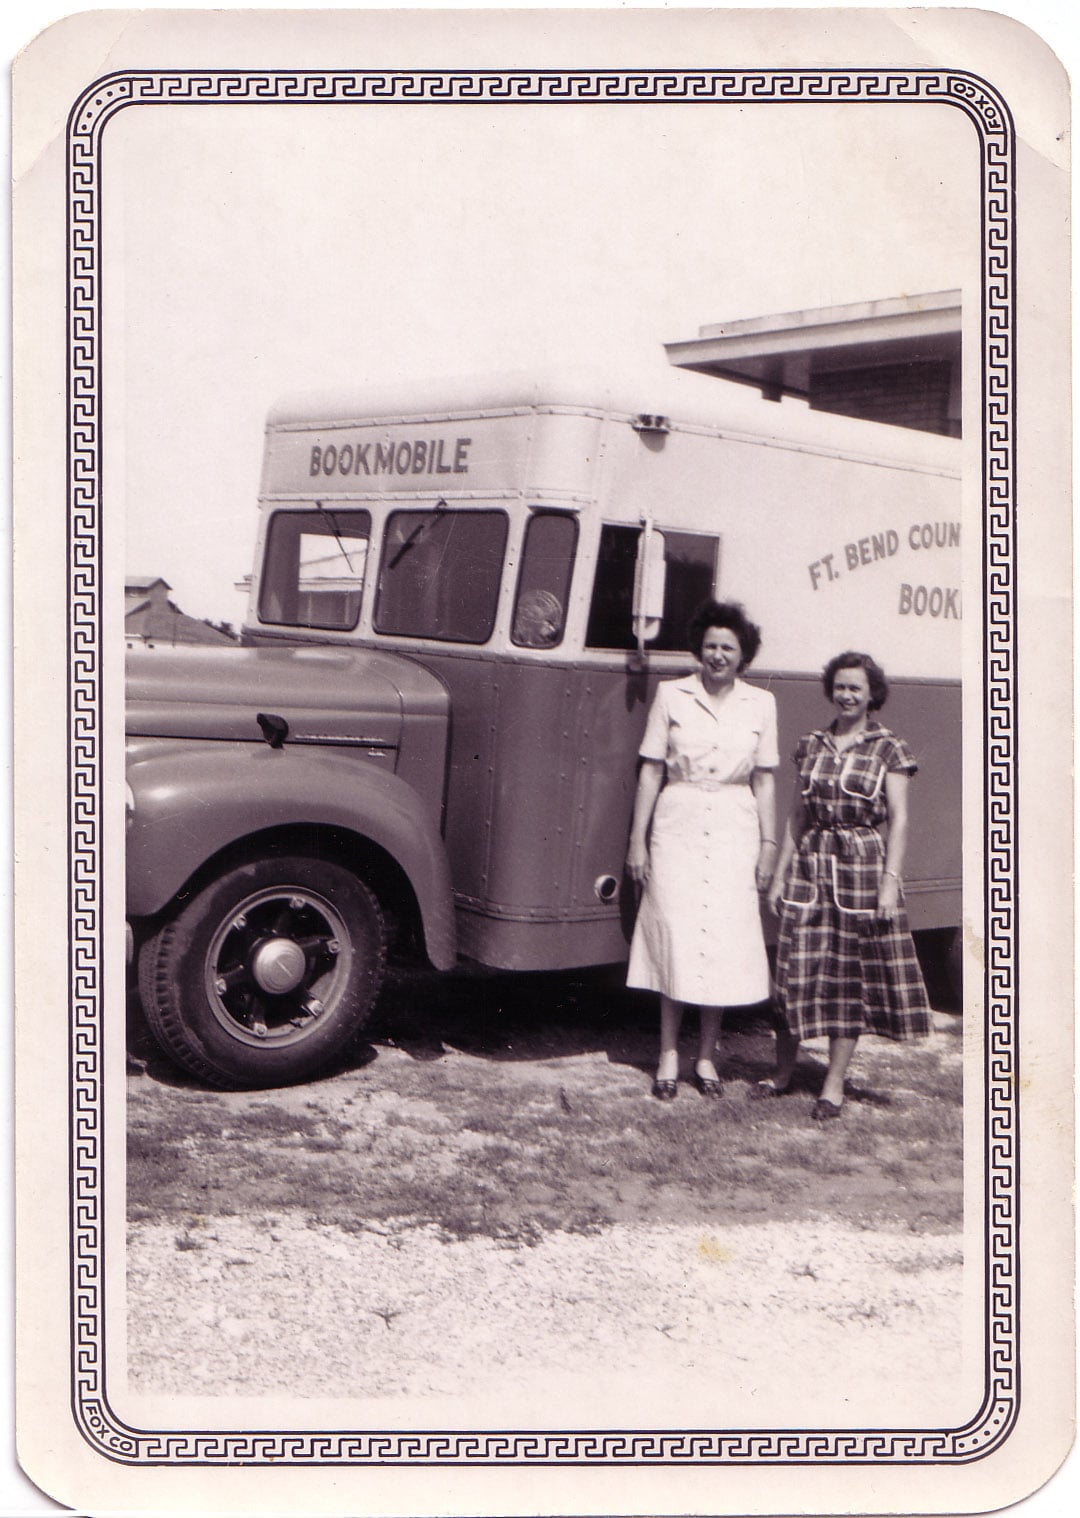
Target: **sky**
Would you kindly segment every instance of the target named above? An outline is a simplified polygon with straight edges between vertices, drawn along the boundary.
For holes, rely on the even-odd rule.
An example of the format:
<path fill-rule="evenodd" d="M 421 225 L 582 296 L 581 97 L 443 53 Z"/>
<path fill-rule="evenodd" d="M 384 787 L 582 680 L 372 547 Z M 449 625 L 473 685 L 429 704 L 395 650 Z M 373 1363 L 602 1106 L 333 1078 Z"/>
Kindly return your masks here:
<path fill-rule="evenodd" d="M 127 574 L 165 577 L 183 611 L 238 622 L 245 604 L 233 586 L 251 568 L 263 427 L 268 409 L 285 394 L 406 381 L 420 401 L 432 377 L 584 365 L 641 382 L 645 410 L 649 375 L 666 366 L 663 343 L 694 337 L 706 323 L 958 287 L 977 268 L 977 152 L 967 118 L 946 106 L 693 106 L 152 108 L 121 113 L 108 127 L 104 151 L 107 480 L 125 509 Z M 775 424 L 755 392 L 723 384 L 722 420 L 754 430 Z"/>

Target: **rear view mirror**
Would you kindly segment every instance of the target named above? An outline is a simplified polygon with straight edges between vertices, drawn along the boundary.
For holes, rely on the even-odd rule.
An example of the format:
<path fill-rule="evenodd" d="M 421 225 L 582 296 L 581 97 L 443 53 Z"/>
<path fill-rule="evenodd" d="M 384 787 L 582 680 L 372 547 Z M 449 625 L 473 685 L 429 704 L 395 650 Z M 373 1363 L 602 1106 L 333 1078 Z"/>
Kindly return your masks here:
<path fill-rule="evenodd" d="M 635 569 L 632 610 L 632 629 L 638 645 L 639 653 L 643 653 L 644 643 L 656 639 L 661 629 L 665 597 L 666 571 L 664 535 L 646 521 L 639 539 Z"/>

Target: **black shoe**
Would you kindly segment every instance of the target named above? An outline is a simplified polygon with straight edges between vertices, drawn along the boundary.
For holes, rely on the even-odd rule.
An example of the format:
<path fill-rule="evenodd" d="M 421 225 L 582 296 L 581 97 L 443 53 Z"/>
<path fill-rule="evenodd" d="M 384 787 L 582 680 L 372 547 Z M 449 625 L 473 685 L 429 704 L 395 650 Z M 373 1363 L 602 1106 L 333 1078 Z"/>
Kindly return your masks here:
<path fill-rule="evenodd" d="M 651 1092 L 652 1096 L 661 1101 L 670 1101 L 675 1099 L 677 1095 L 677 1082 L 673 1080 L 664 1080 L 657 1079 L 653 1083 Z"/>
<path fill-rule="evenodd" d="M 759 1081 L 749 1088 L 748 1097 L 752 1100 L 778 1098 L 788 1095 L 790 1086 L 778 1087 L 769 1079 Z"/>
<path fill-rule="evenodd" d="M 702 1076 L 695 1072 L 694 1081 L 696 1086 L 701 1095 L 710 1098 L 718 1098 L 723 1096 L 723 1087 L 721 1082 L 717 1079 Z"/>
<path fill-rule="evenodd" d="M 839 1119 L 842 1114 L 842 1107 L 824 1098 L 819 1098 L 815 1103 L 811 1113 L 812 1119 L 816 1121 L 825 1121 Z"/>

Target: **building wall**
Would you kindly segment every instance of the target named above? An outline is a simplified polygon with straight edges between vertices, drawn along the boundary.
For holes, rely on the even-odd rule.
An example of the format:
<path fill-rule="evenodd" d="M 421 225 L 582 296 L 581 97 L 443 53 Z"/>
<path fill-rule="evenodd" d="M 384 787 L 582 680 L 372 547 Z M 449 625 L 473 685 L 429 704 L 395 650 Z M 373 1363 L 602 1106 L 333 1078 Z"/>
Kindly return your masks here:
<path fill-rule="evenodd" d="M 953 390 L 952 365 L 948 361 L 932 362 L 928 361 L 819 372 L 811 376 L 810 409 L 843 414 L 956 437 L 960 436 L 960 417 L 950 415 Z"/>

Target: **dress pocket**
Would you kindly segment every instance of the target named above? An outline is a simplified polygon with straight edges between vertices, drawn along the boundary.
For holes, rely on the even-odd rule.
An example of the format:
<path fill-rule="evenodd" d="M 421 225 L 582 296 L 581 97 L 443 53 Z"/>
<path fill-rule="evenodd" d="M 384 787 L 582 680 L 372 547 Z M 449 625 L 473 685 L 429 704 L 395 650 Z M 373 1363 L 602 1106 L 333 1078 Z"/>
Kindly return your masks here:
<path fill-rule="evenodd" d="M 839 779 L 839 788 L 843 795 L 869 800 L 875 800 L 882 789 L 885 772 L 884 767 L 876 755 L 855 752 L 845 756 Z"/>
<path fill-rule="evenodd" d="M 876 912 L 881 869 L 881 858 L 876 849 L 866 857 L 847 859 L 835 858 L 831 860 L 833 882 L 833 898 L 840 912 L 871 918 Z"/>

